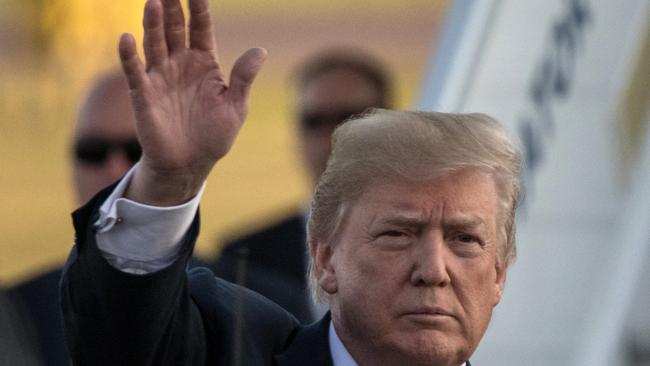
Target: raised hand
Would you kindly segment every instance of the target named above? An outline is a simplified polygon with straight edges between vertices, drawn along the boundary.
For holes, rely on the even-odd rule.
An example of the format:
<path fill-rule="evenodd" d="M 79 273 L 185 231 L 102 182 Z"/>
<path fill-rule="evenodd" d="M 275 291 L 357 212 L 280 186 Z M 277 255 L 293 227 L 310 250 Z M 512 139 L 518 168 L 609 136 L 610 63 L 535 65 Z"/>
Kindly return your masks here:
<path fill-rule="evenodd" d="M 145 6 L 143 24 L 146 67 L 137 55 L 134 37 L 127 33 L 120 38 L 119 51 L 123 69 L 128 80 L 137 123 L 138 136 L 143 149 L 143 157 L 126 193 L 127 197 L 139 202 L 163 206 L 178 204 L 187 200 L 197 193 L 215 163 L 229 151 L 247 115 L 250 86 L 266 57 L 266 51 L 258 48 L 249 50 L 239 57 L 231 72 L 229 86 L 219 64 L 207 0 L 189 0 L 190 17 L 189 36 L 189 48 L 186 44 L 186 34 L 184 17 L 179 0 L 148 0 Z"/>

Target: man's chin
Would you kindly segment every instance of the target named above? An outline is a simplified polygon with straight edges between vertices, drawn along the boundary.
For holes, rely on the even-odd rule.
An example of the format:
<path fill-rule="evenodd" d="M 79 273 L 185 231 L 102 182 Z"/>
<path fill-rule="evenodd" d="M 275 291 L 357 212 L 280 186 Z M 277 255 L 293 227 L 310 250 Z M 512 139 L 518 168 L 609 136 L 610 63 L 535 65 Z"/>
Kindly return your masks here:
<path fill-rule="evenodd" d="M 471 353 L 470 348 L 462 338 L 448 332 L 437 329 L 421 329 L 401 338 L 400 345 L 401 352 L 412 361 L 408 365 L 459 365 L 468 359 Z"/>

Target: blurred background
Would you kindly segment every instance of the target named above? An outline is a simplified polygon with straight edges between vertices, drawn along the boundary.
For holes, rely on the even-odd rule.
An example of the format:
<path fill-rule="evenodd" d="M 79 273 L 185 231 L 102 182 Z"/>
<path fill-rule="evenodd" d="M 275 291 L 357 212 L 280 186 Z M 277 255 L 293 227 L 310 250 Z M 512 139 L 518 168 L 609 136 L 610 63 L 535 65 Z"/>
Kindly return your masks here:
<path fill-rule="evenodd" d="M 0 0 L 0 189 L 2 208 L 0 223 L 0 284 L 10 285 L 63 261 L 71 247 L 73 234 L 69 213 L 75 208 L 70 175 L 70 162 L 72 129 L 82 97 L 98 74 L 117 66 L 117 41 L 122 32 L 131 32 L 140 40 L 143 1 L 117 0 L 111 2 L 79 0 Z M 290 72 L 305 56 L 324 47 L 335 45 L 360 46 L 377 54 L 394 70 L 397 83 L 397 108 L 409 108 L 421 84 L 422 75 L 440 23 L 448 5 L 447 1 L 413 0 L 403 3 L 385 0 L 351 2 L 343 0 L 323 1 L 244 1 L 211 1 L 222 61 L 227 71 L 237 57 L 249 47 L 262 46 L 269 50 L 269 58 L 253 89 L 251 113 L 234 149 L 210 178 L 201 208 L 205 217 L 197 254 L 207 256 L 218 250 L 217 239 L 255 221 L 262 223 L 271 215 L 303 203 L 310 193 L 310 186 L 297 155 Z"/>
<path fill-rule="evenodd" d="M 518 219 L 518 260 L 509 272 L 506 294 L 472 363 L 485 365 L 650 365 L 650 131 L 650 2 L 646 0 L 556 0 L 356 1 L 212 1 L 222 59 L 227 69 L 241 52 L 254 45 L 268 48 L 270 57 L 253 90 L 251 114 L 233 150 L 212 175 L 202 205 L 204 221 L 197 254 L 207 257 L 219 251 L 217 239 L 251 222 L 265 223 L 274 214 L 301 204 L 309 194 L 309 185 L 296 152 L 290 71 L 305 55 L 329 45 L 361 46 L 377 54 L 393 69 L 397 83 L 397 107 L 458 112 L 483 111 L 498 118 L 524 148 L 526 191 Z M 62 262 L 71 246 L 73 234 L 68 213 L 74 208 L 69 162 L 72 127 L 83 93 L 96 75 L 117 65 L 116 45 L 120 32 L 131 31 L 139 38 L 142 1 L 114 0 L 109 3 L 83 0 L 0 0 L 0 191 L 1 197 L 0 285 L 13 285 Z"/>
<path fill-rule="evenodd" d="M 518 260 L 509 271 L 505 294 L 495 313 L 494 319 L 473 360 L 480 365 L 523 365 L 532 366 L 561 365 L 591 366 L 598 365 L 650 365 L 650 148 L 650 1 L 560 0 L 543 1 L 485 0 L 481 1 L 454 1 L 449 10 L 418 101 L 418 108 L 448 111 L 484 111 L 502 122 L 522 146 L 525 162 L 524 176 L 525 190 L 517 219 Z"/>

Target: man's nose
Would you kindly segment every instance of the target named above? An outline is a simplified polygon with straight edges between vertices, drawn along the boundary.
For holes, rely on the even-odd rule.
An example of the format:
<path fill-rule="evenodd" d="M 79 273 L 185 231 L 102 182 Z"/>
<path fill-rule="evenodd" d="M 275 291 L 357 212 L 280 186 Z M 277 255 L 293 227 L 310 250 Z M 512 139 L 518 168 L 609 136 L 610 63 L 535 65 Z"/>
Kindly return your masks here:
<path fill-rule="evenodd" d="M 416 286 L 437 286 L 441 287 L 446 286 L 451 281 L 448 273 L 445 252 L 445 245 L 444 235 L 440 232 L 434 231 L 425 234 L 421 239 L 414 254 L 414 266 L 411 278 L 411 283 Z"/>

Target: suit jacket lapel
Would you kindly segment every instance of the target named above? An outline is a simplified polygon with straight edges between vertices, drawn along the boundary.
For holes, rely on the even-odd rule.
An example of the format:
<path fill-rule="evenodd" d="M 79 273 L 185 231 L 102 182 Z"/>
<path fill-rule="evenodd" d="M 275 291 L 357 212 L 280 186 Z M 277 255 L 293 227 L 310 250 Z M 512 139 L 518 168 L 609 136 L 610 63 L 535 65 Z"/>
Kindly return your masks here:
<path fill-rule="evenodd" d="M 320 321 L 301 328 L 297 331 L 286 350 L 282 353 L 275 356 L 274 358 L 276 366 L 302 366 L 306 365 L 321 366 L 333 366 L 329 344 L 328 335 L 331 318 L 329 311 Z"/>

